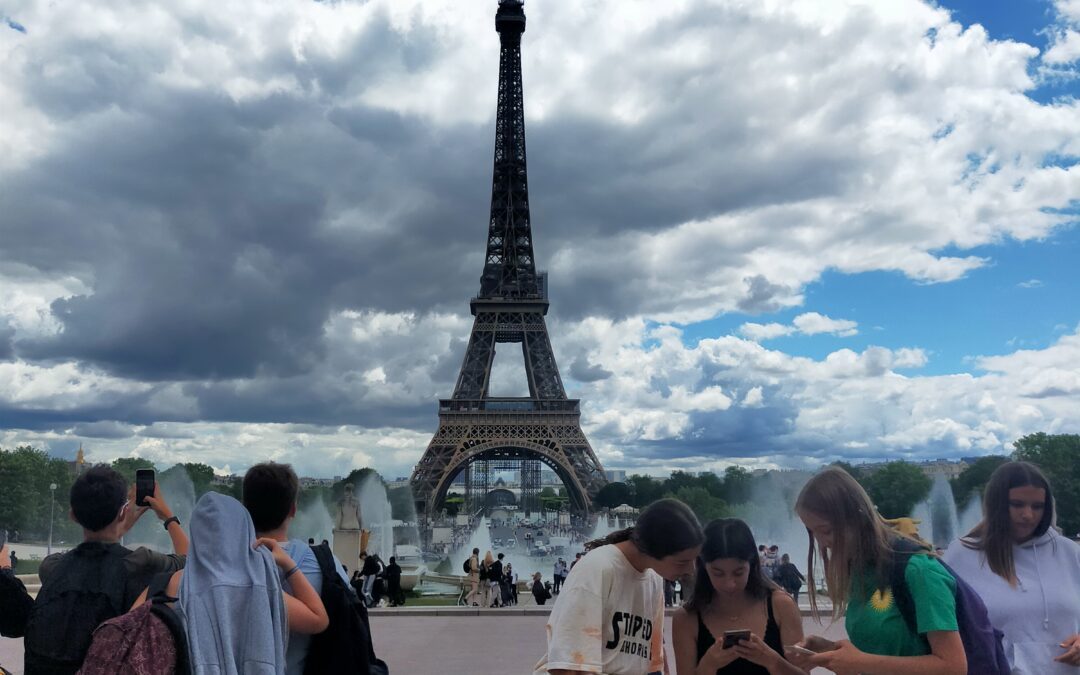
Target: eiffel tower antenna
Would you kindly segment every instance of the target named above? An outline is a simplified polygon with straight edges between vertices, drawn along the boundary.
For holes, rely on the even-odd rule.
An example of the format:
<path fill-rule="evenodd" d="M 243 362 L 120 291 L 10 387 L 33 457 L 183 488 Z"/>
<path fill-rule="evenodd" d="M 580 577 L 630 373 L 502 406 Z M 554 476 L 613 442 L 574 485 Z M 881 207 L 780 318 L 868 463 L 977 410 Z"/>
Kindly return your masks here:
<path fill-rule="evenodd" d="M 567 398 L 549 338 L 545 319 L 548 309 L 546 275 L 536 272 L 529 205 L 520 42 L 525 29 L 524 3 L 520 0 L 500 0 L 495 22 L 501 45 L 491 206 L 484 266 L 478 295 L 469 303 L 475 320 L 452 398 L 439 401 L 439 428 L 410 478 L 418 513 L 435 514 L 442 506 L 451 483 L 465 472 L 466 509 L 474 515 L 489 506 L 490 471 L 520 470 L 519 508 L 526 513 L 539 509 L 541 464 L 553 470 L 564 483 L 573 512 L 587 513 L 598 490 L 606 483 L 603 471 L 580 426 L 579 401 Z M 489 397 L 490 374 L 497 344 L 516 343 L 521 347 L 529 391 L 529 397 Z"/>

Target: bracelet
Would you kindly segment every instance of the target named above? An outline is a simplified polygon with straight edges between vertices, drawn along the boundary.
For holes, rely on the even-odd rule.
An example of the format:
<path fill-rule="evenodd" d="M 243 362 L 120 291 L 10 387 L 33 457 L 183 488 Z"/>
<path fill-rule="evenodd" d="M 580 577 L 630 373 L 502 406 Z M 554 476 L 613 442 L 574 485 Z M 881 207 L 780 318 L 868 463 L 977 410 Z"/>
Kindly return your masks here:
<path fill-rule="evenodd" d="M 292 575 L 300 570 L 299 565 L 294 565 L 294 567 L 292 568 L 284 575 L 283 580 L 288 580 Z"/>
<path fill-rule="evenodd" d="M 164 529 L 168 530 L 169 525 L 174 522 L 180 526 L 180 521 L 178 517 L 174 515 L 166 519 L 163 523 Z"/>

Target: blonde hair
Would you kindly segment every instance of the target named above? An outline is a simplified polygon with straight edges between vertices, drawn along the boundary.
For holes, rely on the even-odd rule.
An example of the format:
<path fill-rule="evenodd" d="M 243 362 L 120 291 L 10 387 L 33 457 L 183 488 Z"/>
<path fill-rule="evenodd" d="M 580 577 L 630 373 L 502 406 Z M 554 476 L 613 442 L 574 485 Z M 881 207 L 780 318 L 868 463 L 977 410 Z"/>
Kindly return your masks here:
<path fill-rule="evenodd" d="M 815 589 L 815 552 L 821 556 L 828 596 L 832 602 L 832 617 L 834 621 L 845 614 L 853 588 L 863 589 L 869 575 L 877 589 L 888 587 L 892 558 L 891 540 L 899 535 L 889 528 L 875 508 L 868 494 L 850 474 L 838 467 L 829 467 L 811 478 L 802 489 L 794 505 L 797 514 L 810 513 L 828 522 L 833 529 L 832 545 L 827 548 L 818 547 L 811 531 L 807 528 L 809 540 L 807 567 L 807 582 L 812 612 L 815 618 L 819 618 Z"/>

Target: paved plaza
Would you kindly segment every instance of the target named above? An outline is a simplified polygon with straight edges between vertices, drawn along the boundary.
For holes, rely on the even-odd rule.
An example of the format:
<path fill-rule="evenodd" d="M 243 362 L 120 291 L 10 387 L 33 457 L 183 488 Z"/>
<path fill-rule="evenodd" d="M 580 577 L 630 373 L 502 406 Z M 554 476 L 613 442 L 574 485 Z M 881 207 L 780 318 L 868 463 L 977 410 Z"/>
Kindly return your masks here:
<path fill-rule="evenodd" d="M 387 662 L 392 675 L 528 675 L 546 647 L 544 626 L 547 617 L 536 608 L 527 611 L 520 609 L 473 611 L 463 616 L 448 608 L 437 613 L 432 609 L 423 609 L 380 612 L 372 617 L 372 628 L 377 654 Z M 22 641 L 0 638 L 0 663 L 17 675 L 22 675 Z M 803 630 L 835 639 L 846 637 L 842 625 L 824 628 L 805 617 Z M 674 663 L 669 644 L 668 657 L 674 674 Z M 665 627 L 670 636 L 670 618 Z"/>

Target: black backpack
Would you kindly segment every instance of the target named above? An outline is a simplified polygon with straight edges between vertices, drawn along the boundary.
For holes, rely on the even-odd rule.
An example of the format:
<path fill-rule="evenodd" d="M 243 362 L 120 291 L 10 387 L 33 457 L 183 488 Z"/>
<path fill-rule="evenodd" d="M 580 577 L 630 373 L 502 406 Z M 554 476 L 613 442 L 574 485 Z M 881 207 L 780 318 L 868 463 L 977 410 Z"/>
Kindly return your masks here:
<path fill-rule="evenodd" d="M 100 624 L 127 611 L 125 593 L 128 574 L 123 561 L 130 552 L 121 545 L 84 542 L 59 560 L 40 591 L 29 619 L 24 640 L 26 674 L 31 675 L 72 675 L 78 671 L 89 649 L 94 631 Z"/>
<path fill-rule="evenodd" d="M 322 575 L 322 587 L 320 596 L 329 617 L 329 625 L 326 630 L 312 637 L 304 668 L 304 675 L 387 675 L 388 666 L 374 655 L 367 610 L 364 604 L 340 577 L 329 545 L 322 544 L 311 548 L 317 559 Z"/>
<path fill-rule="evenodd" d="M 488 580 L 488 568 L 485 561 L 481 561 L 479 565 L 479 580 L 485 581 Z"/>
<path fill-rule="evenodd" d="M 464 561 L 463 566 L 463 571 L 467 574 L 471 574 L 472 570 L 471 569 L 471 558 L 469 558 Z"/>

